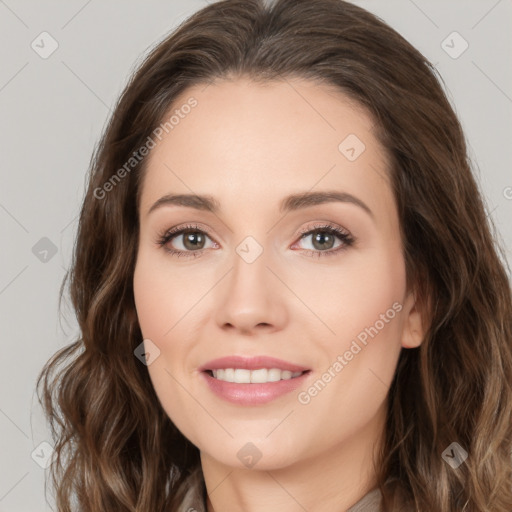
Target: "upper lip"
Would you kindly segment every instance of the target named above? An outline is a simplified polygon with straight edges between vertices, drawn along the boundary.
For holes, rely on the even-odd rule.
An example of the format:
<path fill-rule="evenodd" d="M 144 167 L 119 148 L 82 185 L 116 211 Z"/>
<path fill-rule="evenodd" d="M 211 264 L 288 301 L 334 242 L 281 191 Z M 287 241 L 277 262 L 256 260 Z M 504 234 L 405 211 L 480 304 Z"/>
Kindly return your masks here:
<path fill-rule="evenodd" d="M 246 369 L 253 370 L 263 368 L 271 369 L 276 368 L 293 372 L 301 372 L 309 370 L 308 368 L 273 357 L 265 356 L 254 356 L 250 357 L 242 356 L 227 356 L 211 360 L 203 365 L 198 369 L 202 371 L 231 368 L 240 369 Z"/>

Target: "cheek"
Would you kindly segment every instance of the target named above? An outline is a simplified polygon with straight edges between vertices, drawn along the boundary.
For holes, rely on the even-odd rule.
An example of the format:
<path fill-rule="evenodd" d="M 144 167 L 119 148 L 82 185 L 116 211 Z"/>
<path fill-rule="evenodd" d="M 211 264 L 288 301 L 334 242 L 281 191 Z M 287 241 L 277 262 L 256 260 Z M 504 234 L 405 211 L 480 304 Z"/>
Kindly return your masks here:
<path fill-rule="evenodd" d="M 163 287 L 161 282 L 157 282 L 155 273 L 151 272 L 149 266 L 142 260 L 137 263 L 134 274 L 134 298 L 140 327 L 144 337 L 151 339 L 160 337 L 163 332 L 164 327 L 165 311 L 167 308 L 166 302 L 162 300 Z"/>
<path fill-rule="evenodd" d="M 405 295 L 405 264 L 399 248 L 379 246 L 374 250 L 354 251 L 343 257 L 339 266 L 318 266 L 312 276 L 309 270 L 310 278 L 305 280 L 304 276 L 308 276 L 308 269 L 304 269 L 294 277 L 294 288 L 299 296 L 304 297 L 310 310 L 321 320 L 324 326 L 319 325 L 326 334 L 318 338 L 325 348 L 333 352 L 341 350 L 360 334 L 364 340 L 366 329 L 377 324 L 377 329 L 382 332 L 380 338 L 396 337 L 400 330 L 400 323 L 397 312 L 398 307 L 393 308 L 393 304 L 400 304 Z"/>
<path fill-rule="evenodd" d="M 353 319 L 348 325 L 358 326 L 360 330 L 376 325 L 378 329 L 382 331 L 382 319 L 387 327 L 396 322 L 390 322 L 395 318 L 396 308 L 392 309 L 393 303 L 399 303 L 403 300 L 405 288 L 405 280 L 401 262 L 398 260 L 392 264 L 388 264 L 384 261 L 378 264 L 362 269 L 358 276 L 353 276 L 354 282 L 351 292 L 344 303 L 347 308 L 346 320 Z M 358 333 L 351 332 L 353 337 Z"/>
<path fill-rule="evenodd" d="M 186 367 L 183 363 L 187 358 L 187 337 L 181 329 L 186 325 L 186 319 L 180 323 L 190 306 L 186 306 L 186 297 L 193 295 L 188 288 L 174 276 L 169 275 L 169 265 L 159 263 L 153 255 L 141 250 L 138 257 L 133 280 L 134 296 L 139 324 L 144 338 L 157 346 L 160 352 L 158 356 L 147 368 L 155 393 L 167 415 L 182 432 L 189 432 L 193 429 L 190 424 L 190 414 L 183 413 L 190 410 L 190 399 L 179 384 L 188 380 Z M 195 438 L 191 441 L 197 443 Z"/>
<path fill-rule="evenodd" d="M 392 381 L 401 347 L 403 301 L 405 296 L 405 265 L 400 253 L 386 254 L 372 266 L 367 268 L 361 280 L 361 285 L 357 287 L 349 305 L 351 318 L 356 319 L 352 326 L 348 349 L 352 351 L 357 351 L 357 346 L 361 347 L 361 351 L 356 356 L 360 362 L 360 372 L 358 378 L 367 378 L 372 374 L 374 378 L 370 377 L 374 384 L 378 386 L 384 384 L 387 388 Z M 360 382 L 362 386 L 369 383 Z"/>
<path fill-rule="evenodd" d="M 168 261 L 167 256 L 156 254 L 148 250 L 141 250 L 135 268 L 133 281 L 134 297 L 139 325 L 144 339 L 149 340 L 157 346 L 160 352 L 158 358 L 147 367 L 158 395 L 160 390 L 173 388 L 178 385 L 171 375 L 180 381 L 191 376 L 188 374 L 194 370 L 192 360 L 197 340 L 194 334 L 202 323 L 200 316 L 204 314 L 199 302 L 201 298 L 211 286 L 207 277 L 200 272 L 180 268 Z"/>
<path fill-rule="evenodd" d="M 170 265 L 165 256 L 159 254 L 157 258 L 146 251 L 140 252 L 135 269 L 133 282 L 135 303 L 140 326 L 144 337 L 152 339 L 163 340 L 169 338 L 174 327 L 187 313 L 198 299 L 198 291 L 202 280 L 193 272 L 177 271 L 177 265 Z"/>
<path fill-rule="evenodd" d="M 323 431 L 328 438 L 335 438 L 341 432 L 348 436 L 370 420 L 382 406 L 393 378 L 401 349 L 402 303 L 405 292 L 405 268 L 401 256 L 381 254 L 359 260 L 323 282 L 324 296 L 324 306 L 322 319 L 336 333 L 330 337 L 317 337 L 318 343 L 326 357 L 325 367 L 320 369 L 319 381 L 327 382 L 326 386 L 320 385 L 305 390 L 300 402 L 309 417 L 325 417 L 330 415 L 330 421 Z M 317 296 L 322 288 L 321 283 L 316 283 L 309 297 Z M 337 404 L 336 411 L 332 406 L 333 402 Z"/>

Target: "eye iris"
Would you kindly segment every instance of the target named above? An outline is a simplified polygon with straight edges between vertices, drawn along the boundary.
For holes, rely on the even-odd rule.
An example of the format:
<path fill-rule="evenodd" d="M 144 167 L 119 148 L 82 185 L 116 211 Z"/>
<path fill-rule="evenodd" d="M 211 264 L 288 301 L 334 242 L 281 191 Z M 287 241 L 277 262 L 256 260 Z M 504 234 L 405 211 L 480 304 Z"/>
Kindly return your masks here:
<path fill-rule="evenodd" d="M 183 234 L 183 242 L 185 247 L 191 250 L 204 248 L 203 247 L 205 240 L 203 234 L 196 232 L 188 232 Z"/>
<path fill-rule="evenodd" d="M 313 237 L 313 246 L 317 249 L 328 249 L 332 248 L 334 241 L 334 237 L 332 234 L 325 232 L 317 232 Z M 327 246 L 323 245 L 326 241 L 331 243 Z M 320 244 L 319 246 L 316 244 Z"/>

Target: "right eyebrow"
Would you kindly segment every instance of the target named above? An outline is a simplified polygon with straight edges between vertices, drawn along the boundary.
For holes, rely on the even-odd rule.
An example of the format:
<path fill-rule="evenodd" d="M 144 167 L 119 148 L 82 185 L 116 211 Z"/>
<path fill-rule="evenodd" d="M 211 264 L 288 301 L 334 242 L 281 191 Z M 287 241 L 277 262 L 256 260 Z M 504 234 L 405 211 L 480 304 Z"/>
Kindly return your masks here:
<path fill-rule="evenodd" d="M 153 211 L 161 207 L 169 205 L 174 205 L 188 207 L 200 210 L 208 211 L 214 213 L 218 213 L 220 209 L 218 201 L 211 196 L 204 195 L 184 194 L 167 194 L 158 199 L 150 208 L 147 213 L 148 216 Z"/>

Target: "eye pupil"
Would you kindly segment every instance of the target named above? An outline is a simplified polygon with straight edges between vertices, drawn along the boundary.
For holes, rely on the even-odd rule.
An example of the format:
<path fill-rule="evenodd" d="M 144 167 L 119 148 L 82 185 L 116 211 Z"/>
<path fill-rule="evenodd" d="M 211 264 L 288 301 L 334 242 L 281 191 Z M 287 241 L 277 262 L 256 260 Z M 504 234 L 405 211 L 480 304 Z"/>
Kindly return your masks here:
<path fill-rule="evenodd" d="M 196 232 L 183 233 L 184 245 L 187 249 L 195 250 L 193 249 L 199 249 L 203 248 L 204 242 L 205 240 L 203 234 Z"/>
<path fill-rule="evenodd" d="M 316 249 L 329 249 L 333 247 L 334 240 L 334 236 L 332 234 L 325 232 L 317 232 L 313 237 L 313 244 Z M 330 242 L 326 248 L 325 242 Z"/>

